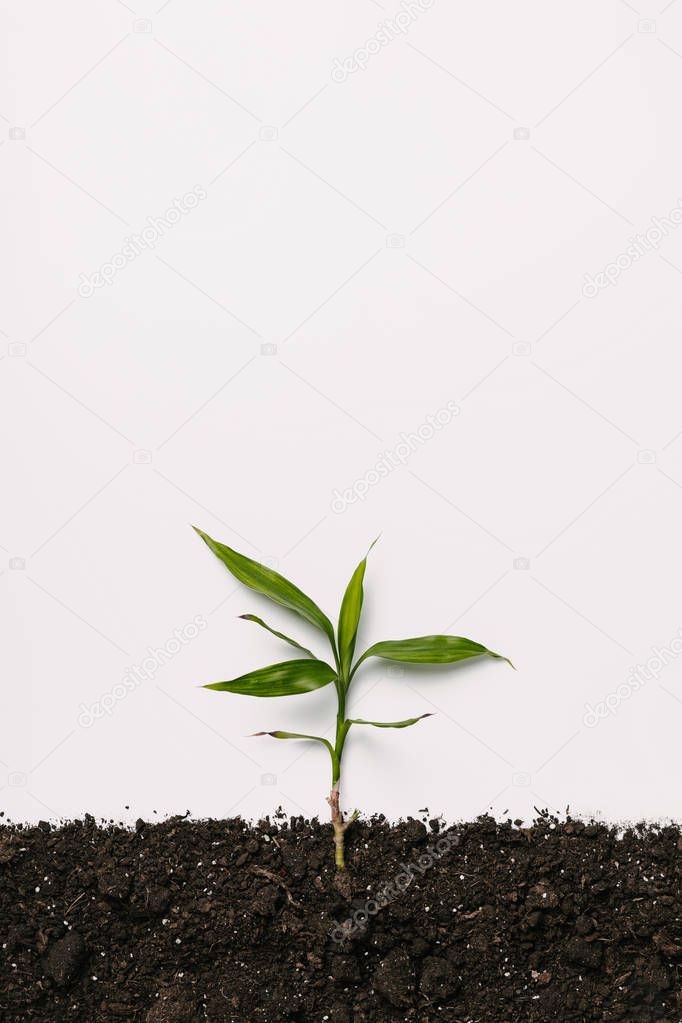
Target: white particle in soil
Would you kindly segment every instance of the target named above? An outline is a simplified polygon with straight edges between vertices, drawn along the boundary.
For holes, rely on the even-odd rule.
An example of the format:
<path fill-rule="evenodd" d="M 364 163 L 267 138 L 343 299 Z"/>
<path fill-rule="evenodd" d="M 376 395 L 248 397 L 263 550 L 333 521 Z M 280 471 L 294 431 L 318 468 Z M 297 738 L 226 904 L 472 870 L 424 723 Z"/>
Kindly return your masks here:
<path fill-rule="evenodd" d="M 176 944 L 181 944 L 181 940 L 180 938 L 176 938 L 175 941 Z"/>
<path fill-rule="evenodd" d="M 35 893 L 39 893 L 40 891 L 40 886 L 36 886 L 35 889 Z"/>

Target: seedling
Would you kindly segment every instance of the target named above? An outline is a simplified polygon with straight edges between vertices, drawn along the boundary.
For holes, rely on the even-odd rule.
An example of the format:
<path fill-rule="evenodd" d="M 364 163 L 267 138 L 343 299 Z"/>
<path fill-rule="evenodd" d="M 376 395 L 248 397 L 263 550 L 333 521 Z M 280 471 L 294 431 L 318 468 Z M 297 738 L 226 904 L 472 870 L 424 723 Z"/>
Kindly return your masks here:
<path fill-rule="evenodd" d="M 330 620 L 310 598 L 280 574 L 218 542 L 194 527 L 210 549 L 240 582 L 294 612 L 321 631 L 329 641 L 334 664 L 317 659 L 313 653 L 293 639 L 271 627 L 255 614 L 244 614 L 239 617 L 255 623 L 298 650 L 303 656 L 259 669 L 231 680 L 207 684 L 203 688 L 259 697 L 273 697 L 302 694 L 333 684 L 337 695 L 337 713 L 334 745 L 325 737 L 281 730 L 253 733 L 259 736 L 267 735 L 277 739 L 302 739 L 321 743 L 329 752 L 332 770 L 331 791 L 327 800 L 330 805 L 335 847 L 335 862 L 338 869 L 344 869 L 345 831 L 359 815 L 357 810 L 345 821 L 339 805 L 342 755 L 349 730 L 354 725 L 367 725 L 379 728 L 407 728 L 431 714 L 391 722 L 371 721 L 346 716 L 349 689 L 359 666 L 371 657 L 415 664 L 450 664 L 475 657 L 486 656 L 511 662 L 481 645 L 465 638 L 446 635 L 435 635 L 404 640 L 379 642 L 371 646 L 354 662 L 356 639 L 363 601 L 363 585 L 367 554 L 353 573 L 342 600 L 336 633 Z"/>

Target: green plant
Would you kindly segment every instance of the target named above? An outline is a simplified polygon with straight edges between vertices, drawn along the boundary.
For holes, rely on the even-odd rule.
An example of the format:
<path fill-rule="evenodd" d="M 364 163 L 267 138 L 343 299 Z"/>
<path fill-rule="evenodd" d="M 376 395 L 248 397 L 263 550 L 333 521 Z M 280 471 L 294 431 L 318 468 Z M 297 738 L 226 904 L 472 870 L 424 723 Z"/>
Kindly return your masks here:
<path fill-rule="evenodd" d="M 273 697 L 301 694 L 333 684 L 337 695 L 337 712 L 334 744 L 320 736 L 284 731 L 258 732 L 279 739 L 305 739 L 321 743 L 331 755 L 332 783 L 329 798 L 334 837 L 336 867 L 344 868 L 344 839 L 347 828 L 359 815 L 357 810 L 345 821 L 339 805 L 342 755 L 349 730 L 354 725 L 369 725 L 380 728 L 406 728 L 431 714 L 394 722 L 369 721 L 346 716 L 349 687 L 360 665 L 370 657 L 417 664 L 449 664 L 476 657 L 487 656 L 511 662 L 481 645 L 465 638 L 445 635 L 435 635 L 404 640 L 379 642 L 371 646 L 354 662 L 356 639 L 363 601 L 363 585 L 367 554 L 353 573 L 342 600 L 336 633 L 329 619 L 311 599 L 280 574 L 214 540 L 205 533 L 194 527 L 209 548 L 240 582 L 294 612 L 327 636 L 333 656 L 334 666 L 316 658 L 314 654 L 295 640 L 274 629 L 256 615 L 246 614 L 239 617 L 257 624 L 300 651 L 305 656 L 268 666 L 231 680 L 206 684 L 204 688 L 259 697 Z"/>

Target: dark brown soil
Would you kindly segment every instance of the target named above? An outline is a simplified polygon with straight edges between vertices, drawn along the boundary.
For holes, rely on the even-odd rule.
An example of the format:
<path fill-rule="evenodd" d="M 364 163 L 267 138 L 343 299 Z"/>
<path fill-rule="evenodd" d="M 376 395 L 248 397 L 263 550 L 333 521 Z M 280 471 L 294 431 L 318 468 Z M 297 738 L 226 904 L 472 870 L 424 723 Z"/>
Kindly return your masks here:
<path fill-rule="evenodd" d="M 0 1015 L 2 1023 L 132 1021 L 143 1023 L 304 1023 L 381 1023 L 392 1021 L 484 1023 L 682 1020 L 682 921 L 681 840 L 678 828 L 635 828 L 622 833 L 604 826 L 542 817 L 529 828 L 488 818 L 446 830 L 436 821 L 409 820 L 393 828 L 380 820 L 353 825 L 348 834 L 348 872 L 338 877 L 333 868 L 330 826 L 297 818 L 248 826 L 239 819 L 196 823 L 177 818 L 131 830 L 99 826 L 88 817 L 54 831 L 47 824 L 26 828 L 9 825 L 0 829 Z"/>

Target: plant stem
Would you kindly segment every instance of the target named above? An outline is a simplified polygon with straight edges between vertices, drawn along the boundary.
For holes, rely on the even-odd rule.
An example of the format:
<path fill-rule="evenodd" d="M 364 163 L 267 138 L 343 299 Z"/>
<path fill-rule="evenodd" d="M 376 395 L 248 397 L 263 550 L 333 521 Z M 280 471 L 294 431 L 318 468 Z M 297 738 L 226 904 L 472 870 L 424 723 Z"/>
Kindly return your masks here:
<path fill-rule="evenodd" d="M 355 814 L 345 823 L 339 804 L 339 793 L 341 770 L 341 760 L 346 737 L 351 726 L 350 722 L 345 719 L 345 703 L 347 682 L 342 678 L 338 678 L 336 684 L 338 700 L 337 722 L 335 744 L 332 756 L 332 788 L 328 800 L 331 810 L 331 818 L 334 834 L 335 856 L 336 869 L 341 870 L 345 868 L 344 848 L 345 844 L 345 832 L 352 821 L 357 818 Z"/>
<path fill-rule="evenodd" d="M 338 784 L 332 788 L 330 796 L 328 800 L 331 810 L 331 817 L 334 834 L 335 856 L 335 863 L 337 870 L 341 870 L 345 868 L 345 858 L 344 854 L 345 836 L 346 825 L 343 820 L 343 816 L 339 807 L 339 793 Z"/>

